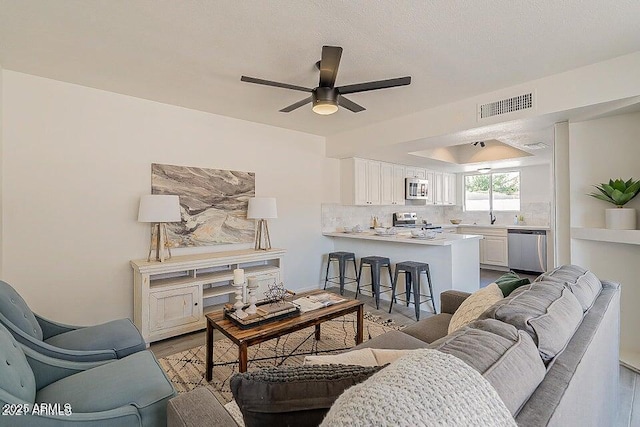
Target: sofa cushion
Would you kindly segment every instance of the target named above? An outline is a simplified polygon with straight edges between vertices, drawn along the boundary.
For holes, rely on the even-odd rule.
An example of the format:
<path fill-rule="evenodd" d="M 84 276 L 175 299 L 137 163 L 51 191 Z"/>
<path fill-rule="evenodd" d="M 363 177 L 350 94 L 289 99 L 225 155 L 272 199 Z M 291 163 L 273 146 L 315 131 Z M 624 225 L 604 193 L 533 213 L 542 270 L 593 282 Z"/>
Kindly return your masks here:
<path fill-rule="evenodd" d="M 43 335 L 42 329 L 33 313 L 24 300 L 8 283 L 0 280 L 0 315 L 4 317 L 6 321 L 10 322 L 25 333 L 38 340 L 43 340 Z"/>
<path fill-rule="evenodd" d="M 123 359 L 117 360 L 67 377 L 42 388 L 36 395 L 36 403 L 49 403 L 70 404 L 74 413 L 99 412 L 130 405 L 135 407 L 140 414 L 142 425 L 149 426 L 162 425 L 166 424 L 166 409 L 167 401 L 176 394 L 173 387 L 155 358 L 150 351 L 142 351 Z"/>
<path fill-rule="evenodd" d="M 0 325 L 0 392 L 3 391 L 16 398 L 28 403 L 33 403 L 35 398 L 36 390 L 35 378 L 32 370 L 21 348 L 17 343 L 12 335 L 4 326 Z M 4 417 L 0 413 L 0 420 Z M 4 401 L 1 397 L 0 401 Z"/>
<path fill-rule="evenodd" d="M 114 350 L 118 358 L 123 358 L 131 354 L 144 350 L 146 346 L 141 334 L 129 319 L 119 319 L 102 324 L 77 329 L 57 335 L 45 340 L 45 342 L 56 347 L 72 350 L 86 351 L 97 350 Z"/>
<path fill-rule="evenodd" d="M 338 354 L 324 355 L 314 355 L 306 356 L 303 365 L 322 365 L 339 364 L 346 365 L 369 366 L 378 366 L 376 358 L 371 348 L 362 348 Z"/>
<path fill-rule="evenodd" d="M 349 365 L 309 365 L 282 368 L 269 368 L 254 372 L 250 372 L 234 375 L 231 379 L 230 386 L 235 399 L 242 411 L 246 427 L 261 426 L 318 426 L 336 398 L 346 389 L 367 379 L 383 367 L 364 367 Z"/>
<path fill-rule="evenodd" d="M 306 356 L 303 365 L 326 365 L 335 364 L 365 366 L 382 366 L 393 362 L 397 359 L 416 350 L 414 349 L 389 349 L 367 348 L 363 348 L 335 355 Z"/>
<path fill-rule="evenodd" d="M 564 284 L 569 287 L 580 303 L 584 311 L 587 311 L 593 304 L 596 298 L 602 290 L 602 284 L 595 274 L 581 267 L 574 265 L 563 265 L 549 272 L 544 273 L 537 278 L 536 281 L 549 281 Z"/>
<path fill-rule="evenodd" d="M 508 296 L 516 289 L 521 286 L 526 285 L 531 283 L 529 278 L 520 278 L 515 272 L 511 271 L 506 273 L 496 280 L 495 282 L 501 290 L 504 297 Z"/>
<path fill-rule="evenodd" d="M 460 306 L 453 315 L 448 327 L 448 333 L 450 334 L 455 331 L 477 319 L 484 311 L 503 298 L 503 294 L 497 284 L 493 283 L 475 292 L 462 302 Z"/>
<path fill-rule="evenodd" d="M 554 358 L 566 345 L 581 322 L 583 315 L 582 307 L 571 291 L 562 284 L 542 281 L 520 287 L 509 296 L 495 304 L 481 315 L 481 319 L 493 318 L 510 324 L 530 334 L 537 346 L 543 360 L 547 362 Z"/>
<path fill-rule="evenodd" d="M 452 314 L 446 313 L 440 313 L 417 322 L 402 329 L 403 333 L 418 339 L 426 343 L 431 343 L 447 335 L 448 331 L 448 327 L 452 317 Z"/>
<path fill-rule="evenodd" d="M 366 341 L 365 341 L 354 348 L 357 349 L 366 348 L 387 349 L 411 349 L 426 348 L 429 343 L 403 332 L 407 329 L 403 329 L 403 331 L 390 331 Z"/>
<path fill-rule="evenodd" d="M 515 415 L 519 409 L 545 377 L 545 367 L 541 359 L 536 346 L 532 339 L 526 332 L 517 330 L 514 326 L 492 319 L 487 319 L 474 322 L 431 344 L 429 347 L 457 357 L 482 374 L 493 386 L 511 413 Z"/>

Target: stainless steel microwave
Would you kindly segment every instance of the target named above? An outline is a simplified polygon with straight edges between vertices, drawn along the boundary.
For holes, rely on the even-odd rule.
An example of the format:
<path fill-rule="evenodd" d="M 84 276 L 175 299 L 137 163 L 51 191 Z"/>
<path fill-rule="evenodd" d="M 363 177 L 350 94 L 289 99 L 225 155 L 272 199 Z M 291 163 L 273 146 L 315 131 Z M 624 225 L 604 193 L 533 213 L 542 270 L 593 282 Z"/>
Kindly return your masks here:
<path fill-rule="evenodd" d="M 428 197 L 428 180 L 415 178 L 406 178 L 405 195 L 405 199 L 410 200 L 414 200 L 419 199 L 426 200 Z"/>

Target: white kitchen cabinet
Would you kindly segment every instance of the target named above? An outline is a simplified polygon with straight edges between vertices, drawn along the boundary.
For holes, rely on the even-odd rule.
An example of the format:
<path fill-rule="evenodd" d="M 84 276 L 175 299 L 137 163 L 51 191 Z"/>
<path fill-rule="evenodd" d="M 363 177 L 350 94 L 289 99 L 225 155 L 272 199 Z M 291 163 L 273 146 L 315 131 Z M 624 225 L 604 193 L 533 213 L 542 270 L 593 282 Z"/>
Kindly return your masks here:
<path fill-rule="evenodd" d="M 382 163 L 380 176 L 381 176 L 380 182 L 381 188 L 381 205 L 389 205 L 393 204 L 394 200 L 394 164 Z"/>
<path fill-rule="evenodd" d="M 456 175 L 451 173 L 443 173 L 443 180 L 442 178 L 443 188 L 442 192 L 443 196 L 443 204 L 448 205 L 456 205 Z"/>
<path fill-rule="evenodd" d="M 381 190 L 381 199 L 380 204 L 385 205 L 404 205 L 405 203 L 404 187 L 405 179 L 405 170 L 404 166 L 397 165 L 386 163 L 382 163 L 381 166 L 380 180 Z"/>
<path fill-rule="evenodd" d="M 480 260 L 481 264 L 501 266 L 508 266 L 508 248 L 507 237 L 499 236 L 485 236 L 480 243 Z"/>
<path fill-rule="evenodd" d="M 427 188 L 428 188 L 426 204 L 434 204 L 435 188 L 435 173 L 434 171 L 426 170 L 425 173 L 426 178 L 428 182 L 428 184 Z"/>
<path fill-rule="evenodd" d="M 405 181 L 406 171 L 404 166 L 398 165 L 393 165 L 393 198 L 392 205 L 405 205 Z"/>
<path fill-rule="evenodd" d="M 444 177 L 442 172 L 434 172 L 434 191 L 433 204 L 440 205 L 444 204 Z"/>
<path fill-rule="evenodd" d="M 405 178 L 415 178 L 427 180 L 428 184 L 427 204 L 446 205 L 456 205 L 456 174 L 438 172 L 411 166 L 406 166 L 358 158 L 341 159 L 341 199 L 343 205 L 405 205 Z"/>
<path fill-rule="evenodd" d="M 382 166 L 381 162 L 356 158 L 350 158 L 341 160 L 341 185 L 342 203 L 348 205 L 381 205 L 381 182 Z"/>
<path fill-rule="evenodd" d="M 480 242 L 480 264 L 488 266 L 493 266 L 508 267 L 508 240 L 506 228 L 495 228 L 489 226 L 485 227 L 458 227 L 458 234 L 470 234 L 481 235 L 484 237 Z"/>
<path fill-rule="evenodd" d="M 147 343 L 202 329 L 206 326 L 204 315 L 212 311 L 222 309 L 223 305 L 235 301 L 235 288 L 231 284 L 233 280 L 233 270 L 237 268 L 245 269 L 245 279 L 256 278 L 259 284 L 256 294 L 258 300 L 264 299 L 268 286 L 281 281 L 284 255 L 286 251 L 282 249 L 272 249 L 264 251 L 256 251 L 251 249 L 172 257 L 164 262 L 136 260 L 130 262 L 134 272 L 134 322 Z"/>
<path fill-rule="evenodd" d="M 456 205 L 456 176 L 455 174 L 439 172 L 433 172 L 433 204 L 442 205 Z"/>
<path fill-rule="evenodd" d="M 412 167 L 406 166 L 405 169 L 405 177 L 413 178 L 426 179 L 426 170 L 422 168 Z"/>

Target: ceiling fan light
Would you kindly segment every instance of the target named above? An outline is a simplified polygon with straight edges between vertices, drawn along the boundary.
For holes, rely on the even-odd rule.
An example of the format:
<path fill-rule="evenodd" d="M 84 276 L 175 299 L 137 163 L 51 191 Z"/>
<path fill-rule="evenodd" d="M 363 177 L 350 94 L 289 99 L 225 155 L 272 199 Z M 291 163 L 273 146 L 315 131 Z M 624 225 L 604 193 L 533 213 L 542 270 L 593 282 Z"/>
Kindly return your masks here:
<path fill-rule="evenodd" d="M 312 108 L 313 112 L 322 115 L 328 115 L 333 114 L 338 111 L 338 106 L 334 103 L 326 101 L 317 101 Z"/>

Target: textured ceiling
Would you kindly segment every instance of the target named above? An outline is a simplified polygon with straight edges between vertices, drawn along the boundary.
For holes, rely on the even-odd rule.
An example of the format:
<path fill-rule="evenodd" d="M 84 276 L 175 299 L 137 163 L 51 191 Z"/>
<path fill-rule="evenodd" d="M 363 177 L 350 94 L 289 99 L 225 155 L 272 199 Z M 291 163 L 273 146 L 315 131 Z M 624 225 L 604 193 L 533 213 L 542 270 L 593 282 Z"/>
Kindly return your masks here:
<path fill-rule="evenodd" d="M 538 0 L 529 2 L 508 0 L 426 0 L 381 2 L 329 0 L 228 1 L 118 0 L 0 0 L 0 63 L 5 68 L 120 93 L 320 135 L 327 135 L 439 105 L 640 50 L 640 0 Z M 326 118 L 312 113 L 308 106 L 285 115 L 277 110 L 304 97 L 304 93 L 243 83 L 238 80 L 242 74 L 315 88 L 319 76 L 314 66 L 324 44 L 343 46 L 344 50 L 337 80 L 338 85 L 410 75 L 414 78 L 411 86 L 351 95 L 351 99 L 368 109 L 358 115 L 344 110 Z"/>

